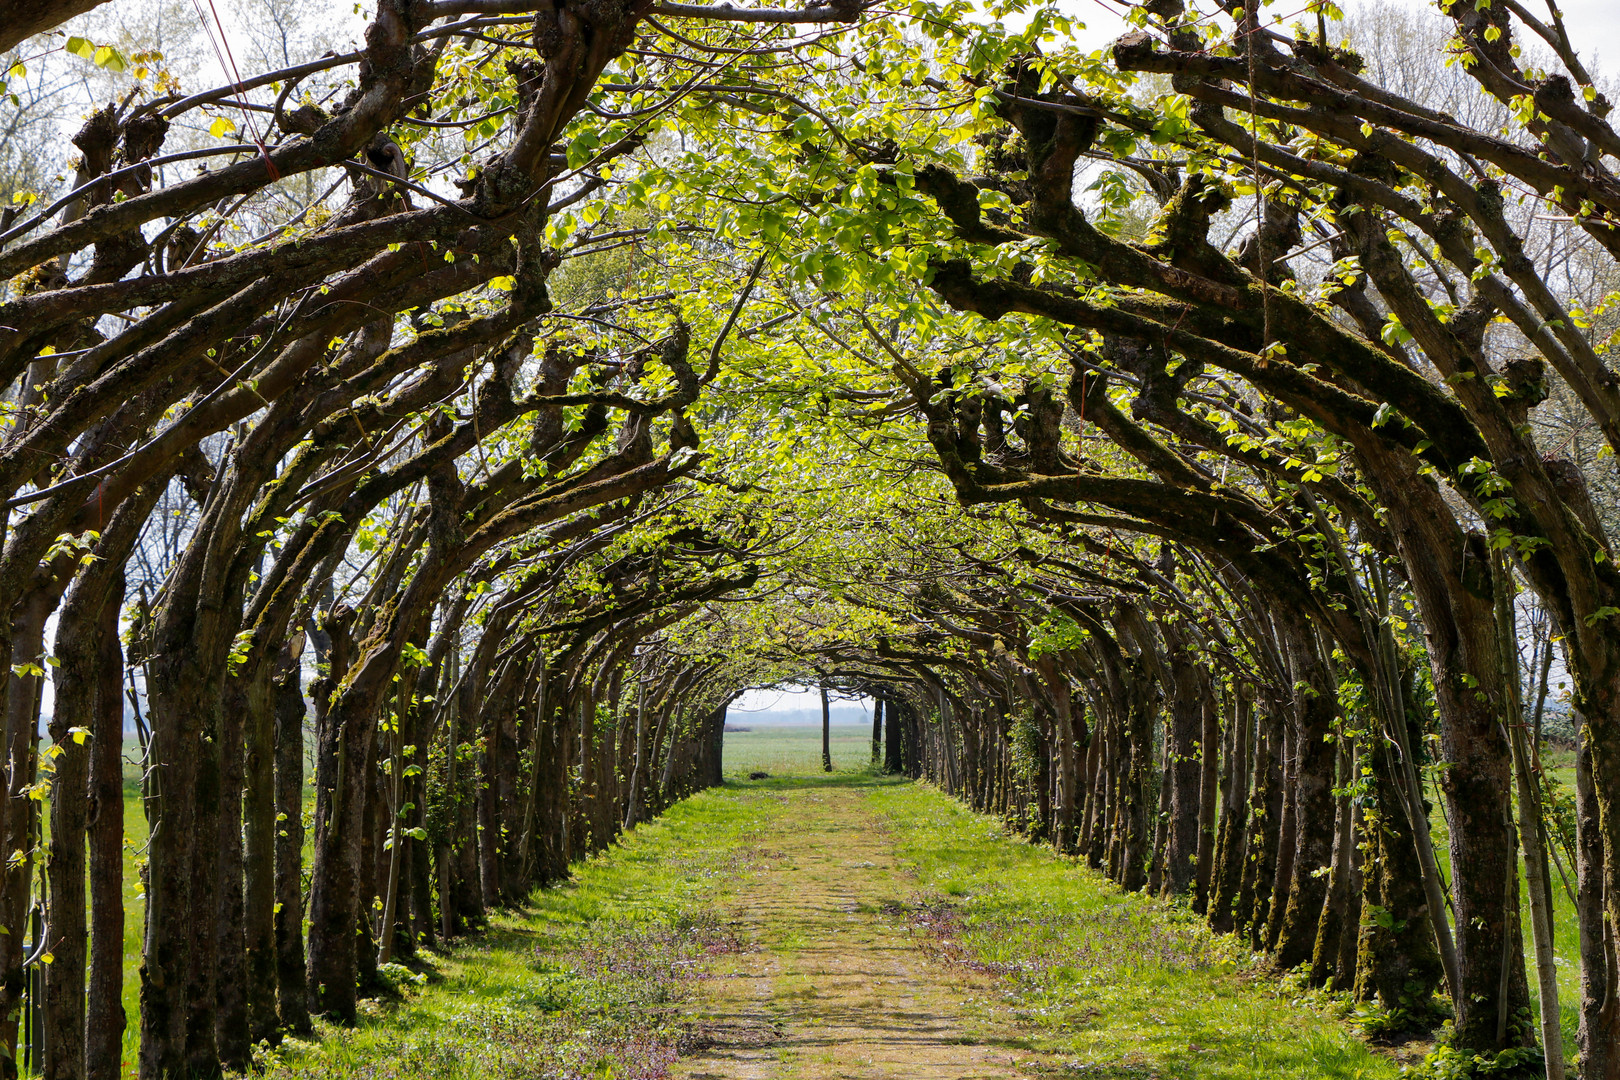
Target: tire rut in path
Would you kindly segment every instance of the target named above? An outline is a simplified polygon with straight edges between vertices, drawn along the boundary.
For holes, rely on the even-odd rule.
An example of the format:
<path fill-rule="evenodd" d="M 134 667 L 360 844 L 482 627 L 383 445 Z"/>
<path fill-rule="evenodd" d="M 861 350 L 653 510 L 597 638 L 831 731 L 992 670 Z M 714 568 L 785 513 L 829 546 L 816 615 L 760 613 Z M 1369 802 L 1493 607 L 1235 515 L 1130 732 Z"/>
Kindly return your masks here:
<path fill-rule="evenodd" d="M 1028 1076 L 1015 1062 L 1028 1062 L 1033 1054 L 1013 1029 L 994 1020 L 981 1002 L 988 985 L 968 974 L 943 969 L 922 957 L 898 922 L 879 913 L 883 902 L 910 898 L 916 886 L 898 864 L 890 840 L 858 789 L 821 786 L 759 796 L 789 800 L 774 831 L 757 838 L 766 863 L 729 901 L 738 921 L 758 948 L 715 965 L 697 1019 L 713 1045 L 682 1061 L 675 1075 L 692 1080 L 788 1080 L 792 1078 L 906 1078 L 966 1080 Z"/>

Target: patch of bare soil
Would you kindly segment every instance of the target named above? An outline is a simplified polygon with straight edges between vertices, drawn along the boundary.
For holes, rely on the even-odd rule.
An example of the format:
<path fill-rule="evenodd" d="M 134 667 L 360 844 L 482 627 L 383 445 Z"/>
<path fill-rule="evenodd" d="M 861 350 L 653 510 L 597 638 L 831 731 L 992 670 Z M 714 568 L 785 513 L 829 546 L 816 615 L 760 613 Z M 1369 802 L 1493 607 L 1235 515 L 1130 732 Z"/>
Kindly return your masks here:
<path fill-rule="evenodd" d="M 800 1078 L 908 1078 L 912 1080 L 972 1080 L 1028 1077 L 1049 1068 L 1015 1031 L 996 1021 L 985 1002 L 990 983 L 969 973 L 929 964 L 897 920 L 883 916 L 883 907 L 915 891 L 856 789 L 822 788 L 788 793 L 794 810 L 777 818 L 784 827 L 758 840 L 771 848 L 771 860 L 729 902 L 740 920 L 740 932 L 760 947 L 725 957 L 713 967 L 688 1046 L 692 1055 L 681 1062 L 675 1075 L 692 1080 L 796 1080 Z"/>

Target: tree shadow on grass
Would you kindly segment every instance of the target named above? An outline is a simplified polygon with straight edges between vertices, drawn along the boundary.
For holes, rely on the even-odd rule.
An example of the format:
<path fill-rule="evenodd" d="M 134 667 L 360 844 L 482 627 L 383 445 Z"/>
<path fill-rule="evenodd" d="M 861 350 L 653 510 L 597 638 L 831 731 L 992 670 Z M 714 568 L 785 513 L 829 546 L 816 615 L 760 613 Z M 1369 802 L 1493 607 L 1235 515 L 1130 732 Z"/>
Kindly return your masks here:
<path fill-rule="evenodd" d="M 869 768 L 856 770 L 839 770 L 831 773 L 811 774 L 797 773 L 752 780 L 736 776 L 726 777 L 721 785 L 723 789 L 731 791 L 759 790 L 780 792 L 849 789 L 861 790 L 894 787 L 914 783 L 910 778 L 902 775 L 883 774 Z"/>

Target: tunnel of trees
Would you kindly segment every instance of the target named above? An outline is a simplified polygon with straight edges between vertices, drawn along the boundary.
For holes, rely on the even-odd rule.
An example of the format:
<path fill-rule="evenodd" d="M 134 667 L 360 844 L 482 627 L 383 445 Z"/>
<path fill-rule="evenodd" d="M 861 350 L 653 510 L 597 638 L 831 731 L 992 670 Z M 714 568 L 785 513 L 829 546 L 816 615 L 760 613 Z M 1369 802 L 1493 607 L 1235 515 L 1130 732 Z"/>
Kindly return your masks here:
<path fill-rule="evenodd" d="M 925 780 L 1134 889 L 1174 898 L 1308 981 L 1366 1002 L 1382 1038 L 1446 1027 L 1435 1075 L 1620 1077 L 1620 568 L 1620 385 L 1609 359 L 1620 280 L 1620 146 L 1601 72 L 1588 71 L 1555 6 L 1508 0 L 1342 15 L 1324 0 L 1276 13 L 1251 0 L 1146 0 L 1109 49 L 1086 51 L 1059 7 L 843 0 L 797 9 L 620 0 L 379 0 L 350 44 L 326 48 L 294 0 L 266 0 L 251 40 L 197 11 L 185 33 L 161 6 L 55 0 L 7 12 L 0 293 L 0 698 L 5 789 L 0 804 L 0 1066 L 15 1076 L 25 1006 L 42 1017 L 46 1077 L 116 1078 L 125 1023 L 138 1026 L 142 1078 L 205 1076 L 247 1066 L 253 1043 L 353 1018 L 380 965 L 462 934 L 720 774 L 724 708 L 745 686 L 821 681 L 880 701 L 875 766 Z M 1579 1061 L 1563 1061 L 1551 922 L 1554 893 L 1568 894 L 1579 922 Z M 124 967 L 126 833 L 137 843 L 144 922 L 139 970 Z M 1573 786 L 1541 767 L 1550 739 L 1577 753 Z M 213 45 L 228 82 L 182 50 L 187 32 Z M 119 1005 L 127 980 L 139 980 L 139 1017 Z"/>

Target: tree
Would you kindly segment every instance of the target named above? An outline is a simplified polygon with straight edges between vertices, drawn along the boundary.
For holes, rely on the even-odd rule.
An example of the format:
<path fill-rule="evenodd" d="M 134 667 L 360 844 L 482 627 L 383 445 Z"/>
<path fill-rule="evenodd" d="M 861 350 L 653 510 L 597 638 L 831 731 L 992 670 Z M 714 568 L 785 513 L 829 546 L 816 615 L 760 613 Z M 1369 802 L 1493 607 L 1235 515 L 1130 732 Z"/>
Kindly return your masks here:
<path fill-rule="evenodd" d="M 0 225 L 0 376 L 10 386 L 0 485 L 11 515 L 0 555 L 7 786 L 0 924 L 22 927 L 42 861 L 56 913 L 82 909 L 83 863 L 92 866 L 90 925 L 62 913 L 49 989 L 53 1075 L 107 1068 L 109 1043 L 86 1035 L 113 1000 L 108 817 L 77 814 L 73 792 L 109 792 L 104 734 L 125 682 L 143 714 L 144 808 L 153 829 L 142 979 L 141 1074 L 158 1078 L 247 1066 L 252 1044 L 322 1014 L 350 1023 L 378 963 L 467 929 L 696 787 L 720 781 L 724 707 L 745 686 L 817 680 L 828 770 L 830 692 L 882 700 L 888 770 L 924 778 L 1134 888 L 1188 896 L 1214 927 L 1386 1008 L 1386 1026 L 1431 1027 L 1442 982 L 1456 1017 L 1441 1058 L 1522 1074 L 1540 1060 L 1522 954 L 1517 865 L 1526 848 L 1548 1063 L 1558 1071 L 1539 781 L 1520 688 L 1521 583 L 1558 624 L 1584 723 L 1579 778 L 1584 1070 L 1612 1073 L 1606 921 L 1620 916 L 1611 792 L 1620 790 L 1619 642 L 1605 457 L 1620 436 L 1603 331 L 1619 235 L 1609 106 L 1555 14 L 1454 5 L 1443 30 L 1459 69 L 1443 77 L 1329 41 L 1327 14 L 1287 35 L 1240 2 L 1211 17 L 1155 0 L 1105 58 L 1078 52 L 1057 9 L 1021 11 L 1018 30 L 949 2 L 895 15 L 842 3 L 798 9 L 448 3 L 380 6 L 358 51 L 325 54 L 288 19 L 262 21 L 245 78 L 185 96 L 156 70 L 129 70 L 116 98 L 84 119 L 71 188 Z M 306 955 L 300 866 L 305 711 L 312 714 L 315 788 Z M 17 932 L 0 935 L 0 1016 L 15 1016 L 31 958 Z M 1429 839 L 1425 781 L 1437 780 L 1451 826 L 1450 894 Z M 55 613 L 59 713 L 37 746 L 48 624 Z M 53 791 L 50 849 L 36 850 L 39 783 Z M 127 590 L 129 656 L 107 642 Z M 1515 31 L 1544 41 L 1545 61 L 1516 50 Z"/>

